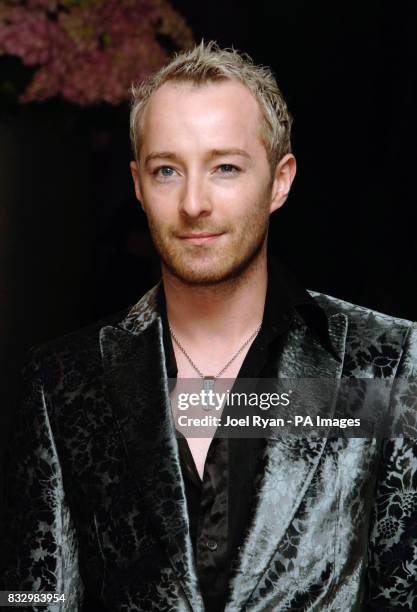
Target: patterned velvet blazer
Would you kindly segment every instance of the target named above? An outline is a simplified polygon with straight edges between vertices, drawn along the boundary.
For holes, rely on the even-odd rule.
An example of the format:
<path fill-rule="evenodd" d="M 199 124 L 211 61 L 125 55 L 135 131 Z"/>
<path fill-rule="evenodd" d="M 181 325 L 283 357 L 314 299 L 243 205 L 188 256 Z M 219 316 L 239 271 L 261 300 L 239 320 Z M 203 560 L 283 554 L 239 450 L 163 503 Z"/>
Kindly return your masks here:
<path fill-rule="evenodd" d="M 161 319 L 157 307 L 157 284 L 130 311 L 34 350 L 25 372 L 25 400 L 19 409 L 9 456 L 3 538 L 0 547 L 1 589 L 65 593 L 65 602 L 38 610 L 81 611 L 85 601 L 94 601 L 110 612 L 161 611 L 203 611 L 190 537 L 185 493 L 171 414 L 163 348 Z M 320 611 L 417 610 L 417 438 L 389 438 L 377 443 L 376 439 L 300 438 L 294 446 L 284 439 L 267 440 L 265 454 L 265 471 L 256 491 L 254 515 L 232 574 L 226 612 L 309 610 Z M 417 378 L 417 325 L 311 291 L 327 315 L 329 334 L 338 360 L 313 337 L 302 319 L 295 316 L 276 370 L 277 377 L 302 378 L 386 378 L 390 384 L 397 378 Z M 409 413 L 417 410 L 417 386 L 410 381 L 410 389 L 404 398 Z"/>

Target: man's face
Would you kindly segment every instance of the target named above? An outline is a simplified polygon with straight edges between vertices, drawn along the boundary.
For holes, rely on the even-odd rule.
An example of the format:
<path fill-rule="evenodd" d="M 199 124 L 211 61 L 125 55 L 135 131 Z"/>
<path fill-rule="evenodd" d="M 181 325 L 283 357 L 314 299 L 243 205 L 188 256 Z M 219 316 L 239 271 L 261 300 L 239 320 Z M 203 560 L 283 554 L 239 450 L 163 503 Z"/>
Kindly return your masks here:
<path fill-rule="evenodd" d="M 280 199 L 273 196 L 274 190 L 266 149 L 261 137 L 261 115 L 257 102 L 247 88 L 237 81 L 227 80 L 197 87 L 190 84 L 166 83 L 151 97 L 142 119 L 141 142 L 139 168 L 132 162 L 132 171 L 137 195 L 147 216 L 151 234 L 164 266 L 172 274 L 187 284 L 212 285 L 239 276 L 262 250 L 265 245 L 270 213 L 281 205 Z"/>

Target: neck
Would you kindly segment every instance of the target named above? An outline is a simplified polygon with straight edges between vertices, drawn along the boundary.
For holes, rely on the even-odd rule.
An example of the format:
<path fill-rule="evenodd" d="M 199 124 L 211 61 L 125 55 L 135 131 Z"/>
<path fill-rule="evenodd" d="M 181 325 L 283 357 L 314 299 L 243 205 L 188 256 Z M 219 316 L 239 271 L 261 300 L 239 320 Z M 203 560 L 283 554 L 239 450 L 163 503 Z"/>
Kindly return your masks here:
<path fill-rule="evenodd" d="M 162 274 L 169 324 L 176 334 L 186 342 L 196 345 L 205 340 L 219 344 L 234 344 L 254 331 L 262 321 L 267 287 L 267 262 L 266 253 L 263 249 L 257 258 L 237 277 L 213 286 L 189 286 L 171 274 L 163 265 Z"/>

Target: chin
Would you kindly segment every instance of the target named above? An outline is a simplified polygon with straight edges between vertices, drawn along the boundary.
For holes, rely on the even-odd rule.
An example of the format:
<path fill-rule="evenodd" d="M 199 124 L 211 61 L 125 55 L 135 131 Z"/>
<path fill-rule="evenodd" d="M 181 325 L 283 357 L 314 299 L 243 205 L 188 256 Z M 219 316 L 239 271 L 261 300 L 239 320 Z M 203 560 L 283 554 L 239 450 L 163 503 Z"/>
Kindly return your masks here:
<path fill-rule="evenodd" d="M 245 258 L 242 262 L 240 259 L 231 261 L 228 265 L 224 260 L 210 263 L 211 262 L 204 262 L 190 261 L 188 265 L 184 262 L 164 261 L 166 267 L 170 273 L 184 283 L 189 285 L 202 286 L 211 286 L 221 284 L 236 278 L 241 275 L 248 265 Z"/>
<path fill-rule="evenodd" d="M 220 270 L 217 268 L 212 268 L 198 269 L 198 267 L 173 267 L 172 265 L 167 267 L 171 273 L 184 283 L 196 285 L 212 285 L 224 282 L 231 277 L 229 270 Z"/>
<path fill-rule="evenodd" d="M 237 279 L 259 258 L 263 247 L 266 243 L 266 231 L 258 236 L 258 240 L 254 240 L 250 243 L 245 243 L 243 237 L 237 238 L 222 248 L 198 247 L 192 250 L 177 249 L 173 244 L 163 240 L 154 240 L 154 244 L 167 271 L 186 285 L 203 286 L 213 286 Z"/>

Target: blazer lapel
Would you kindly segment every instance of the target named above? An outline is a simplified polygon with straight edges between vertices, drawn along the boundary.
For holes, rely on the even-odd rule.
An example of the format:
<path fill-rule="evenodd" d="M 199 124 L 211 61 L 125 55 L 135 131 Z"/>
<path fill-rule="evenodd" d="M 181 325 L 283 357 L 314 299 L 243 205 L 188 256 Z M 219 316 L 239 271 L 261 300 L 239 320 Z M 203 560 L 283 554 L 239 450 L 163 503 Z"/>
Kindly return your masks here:
<path fill-rule="evenodd" d="M 309 439 L 305 438 L 283 439 L 267 440 L 265 455 L 265 470 L 256 494 L 254 516 L 238 558 L 235 572 L 232 577 L 229 602 L 224 609 L 228 612 L 244 609 L 250 603 L 252 594 L 265 573 L 269 571 L 269 564 L 286 532 L 310 484 L 326 443 L 326 438 Z M 307 327 L 300 317 L 296 318 L 289 332 L 281 358 L 277 374 L 281 378 L 300 379 L 315 378 L 340 379 L 341 376 L 347 329 L 347 317 L 340 313 L 329 317 L 329 335 L 339 360 L 311 336 Z M 333 410 L 337 395 L 334 391 L 332 399 Z"/>
<path fill-rule="evenodd" d="M 171 412 L 167 377 L 166 373 L 161 320 L 157 311 L 157 298 L 158 284 L 145 295 L 118 327 L 108 326 L 101 329 L 100 336 L 101 348 L 106 379 L 108 383 L 131 469 L 138 488 L 138 494 L 144 498 L 156 533 L 162 542 L 175 572 L 182 585 L 192 609 L 199 610 L 203 605 L 199 592 L 190 536 L 188 515 L 185 492 Z"/>

